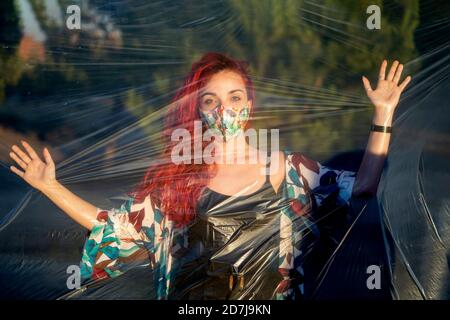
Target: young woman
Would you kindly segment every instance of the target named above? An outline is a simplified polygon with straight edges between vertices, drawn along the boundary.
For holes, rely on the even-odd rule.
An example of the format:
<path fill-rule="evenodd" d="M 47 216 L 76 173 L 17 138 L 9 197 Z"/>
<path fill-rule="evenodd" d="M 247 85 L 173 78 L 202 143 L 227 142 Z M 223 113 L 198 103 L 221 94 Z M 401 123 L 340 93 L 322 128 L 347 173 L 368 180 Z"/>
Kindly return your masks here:
<path fill-rule="evenodd" d="M 298 152 L 272 152 L 269 156 L 248 142 L 244 130 L 248 128 L 255 101 L 253 85 L 245 62 L 235 60 L 222 54 L 212 52 L 204 55 L 192 68 L 174 99 L 166 118 L 165 134 L 167 143 L 159 161 L 150 166 L 143 180 L 120 207 L 107 210 L 99 208 L 80 198 L 62 185 L 56 179 L 54 162 L 48 150 L 44 149 L 43 162 L 30 145 L 22 140 L 24 150 L 14 145 L 10 154 L 21 169 L 11 166 L 11 170 L 44 194 L 72 218 L 90 231 L 82 256 L 81 268 L 83 277 L 93 279 L 116 276 L 137 264 L 148 263 L 153 270 L 156 295 L 158 299 L 299 299 L 304 293 L 302 261 L 306 236 L 320 237 L 315 212 L 324 212 L 323 208 L 334 208 L 347 204 L 351 196 L 375 193 L 388 149 L 393 114 L 401 93 L 410 81 L 409 76 L 399 85 L 403 66 L 395 61 L 386 76 L 387 61 L 382 61 L 377 88 L 373 90 L 367 78 L 362 78 L 368 96 L 374 105 L 373 123 L 364 157 L 357 173 L 328 168 Z M 213 148 L 214 159 L 244 154 L 243 161 L 209 161 L 196 158 L 191 161 L 173 150 L 179 146 L 179 139 L 174 139 L 174 129 L 196 137 L 199 122 L 201 134 L 213 130 L 216 135 L 207 147 L 204 138 L 191 138 L 186 144 L 191 147 Z"/>

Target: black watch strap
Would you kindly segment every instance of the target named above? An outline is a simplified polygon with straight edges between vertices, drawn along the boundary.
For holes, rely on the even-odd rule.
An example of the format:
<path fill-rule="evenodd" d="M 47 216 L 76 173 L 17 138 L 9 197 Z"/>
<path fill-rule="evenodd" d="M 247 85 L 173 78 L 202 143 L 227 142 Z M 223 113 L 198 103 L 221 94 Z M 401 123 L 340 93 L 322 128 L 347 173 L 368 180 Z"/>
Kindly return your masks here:
<path fill-rule="evenodd" d="M 371 129 L 371 131 L 373 131 L 387 133 L 391 133 L 392 131 L 392 127 L 390 126 L 384 126 L 376 125 L 372 124 Z"/>

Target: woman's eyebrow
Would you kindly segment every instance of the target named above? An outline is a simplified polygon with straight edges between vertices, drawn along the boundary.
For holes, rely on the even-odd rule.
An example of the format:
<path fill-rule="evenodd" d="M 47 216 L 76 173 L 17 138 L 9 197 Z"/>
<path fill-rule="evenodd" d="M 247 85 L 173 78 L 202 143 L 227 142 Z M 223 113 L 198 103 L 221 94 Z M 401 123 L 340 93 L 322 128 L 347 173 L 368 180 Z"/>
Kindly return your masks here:
<path fill-rule="evenodd" d="M 199 97 L 202 97 L 206 95 L 211 95 L 218 96 L 214 93 L 210 92 L 206 92 L 200 95 L 202 96 Z M 243 93 L 244 93 L 244 91 L 240 89 L 237 89 L 229 91 L 229 93 L 227 94 L 229 94 L 239 91 Z"/>
<path fill-rule="evenodd" d="M 212 95 L 216 96 L 216 94 L 214 93 L 208 92 L 206 92 L 200 95 L 202 96 L 199 97 L 202 97 L 206 95 Z"/>

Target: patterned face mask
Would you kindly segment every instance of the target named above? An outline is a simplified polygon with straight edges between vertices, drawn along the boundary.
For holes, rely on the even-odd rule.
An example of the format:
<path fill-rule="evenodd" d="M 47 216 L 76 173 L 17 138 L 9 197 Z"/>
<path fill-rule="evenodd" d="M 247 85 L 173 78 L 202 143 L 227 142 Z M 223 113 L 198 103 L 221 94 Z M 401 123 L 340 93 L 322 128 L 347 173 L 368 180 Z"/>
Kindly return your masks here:
<path fill-rule="evenodd" d="M 234 108 L 228 108 L 226 109 L 222 106 L 218 106 L 210 111 L 201 111 L 201 115 L 203 120 L 207 125 L 210 129 L 214 129 L 220 131 L 226 141 L 228 141 L 232 138 L 243 132 L 245 125 L 249 118 L 249 108 L 247 105 L 239 110 Z"/>

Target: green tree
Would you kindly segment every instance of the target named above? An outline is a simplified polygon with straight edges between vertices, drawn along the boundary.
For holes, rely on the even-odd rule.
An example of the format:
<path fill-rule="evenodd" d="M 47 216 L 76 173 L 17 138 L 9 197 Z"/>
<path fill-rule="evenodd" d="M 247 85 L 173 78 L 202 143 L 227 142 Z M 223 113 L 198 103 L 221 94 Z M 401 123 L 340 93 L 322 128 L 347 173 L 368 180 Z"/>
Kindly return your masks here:
<path fill-rule="evenodd" d="M 13 0 L 6 0 L 0 2 L 0 50 L 0 103 L 4 101 L 5 95 L 5 90 L 7 85 L 16 85 L 22 73 L 22 66 L 17 52 L 17 48 L 20 41 L 21 35 L 19 20 L 17 13 L 17 8 Z"/>

